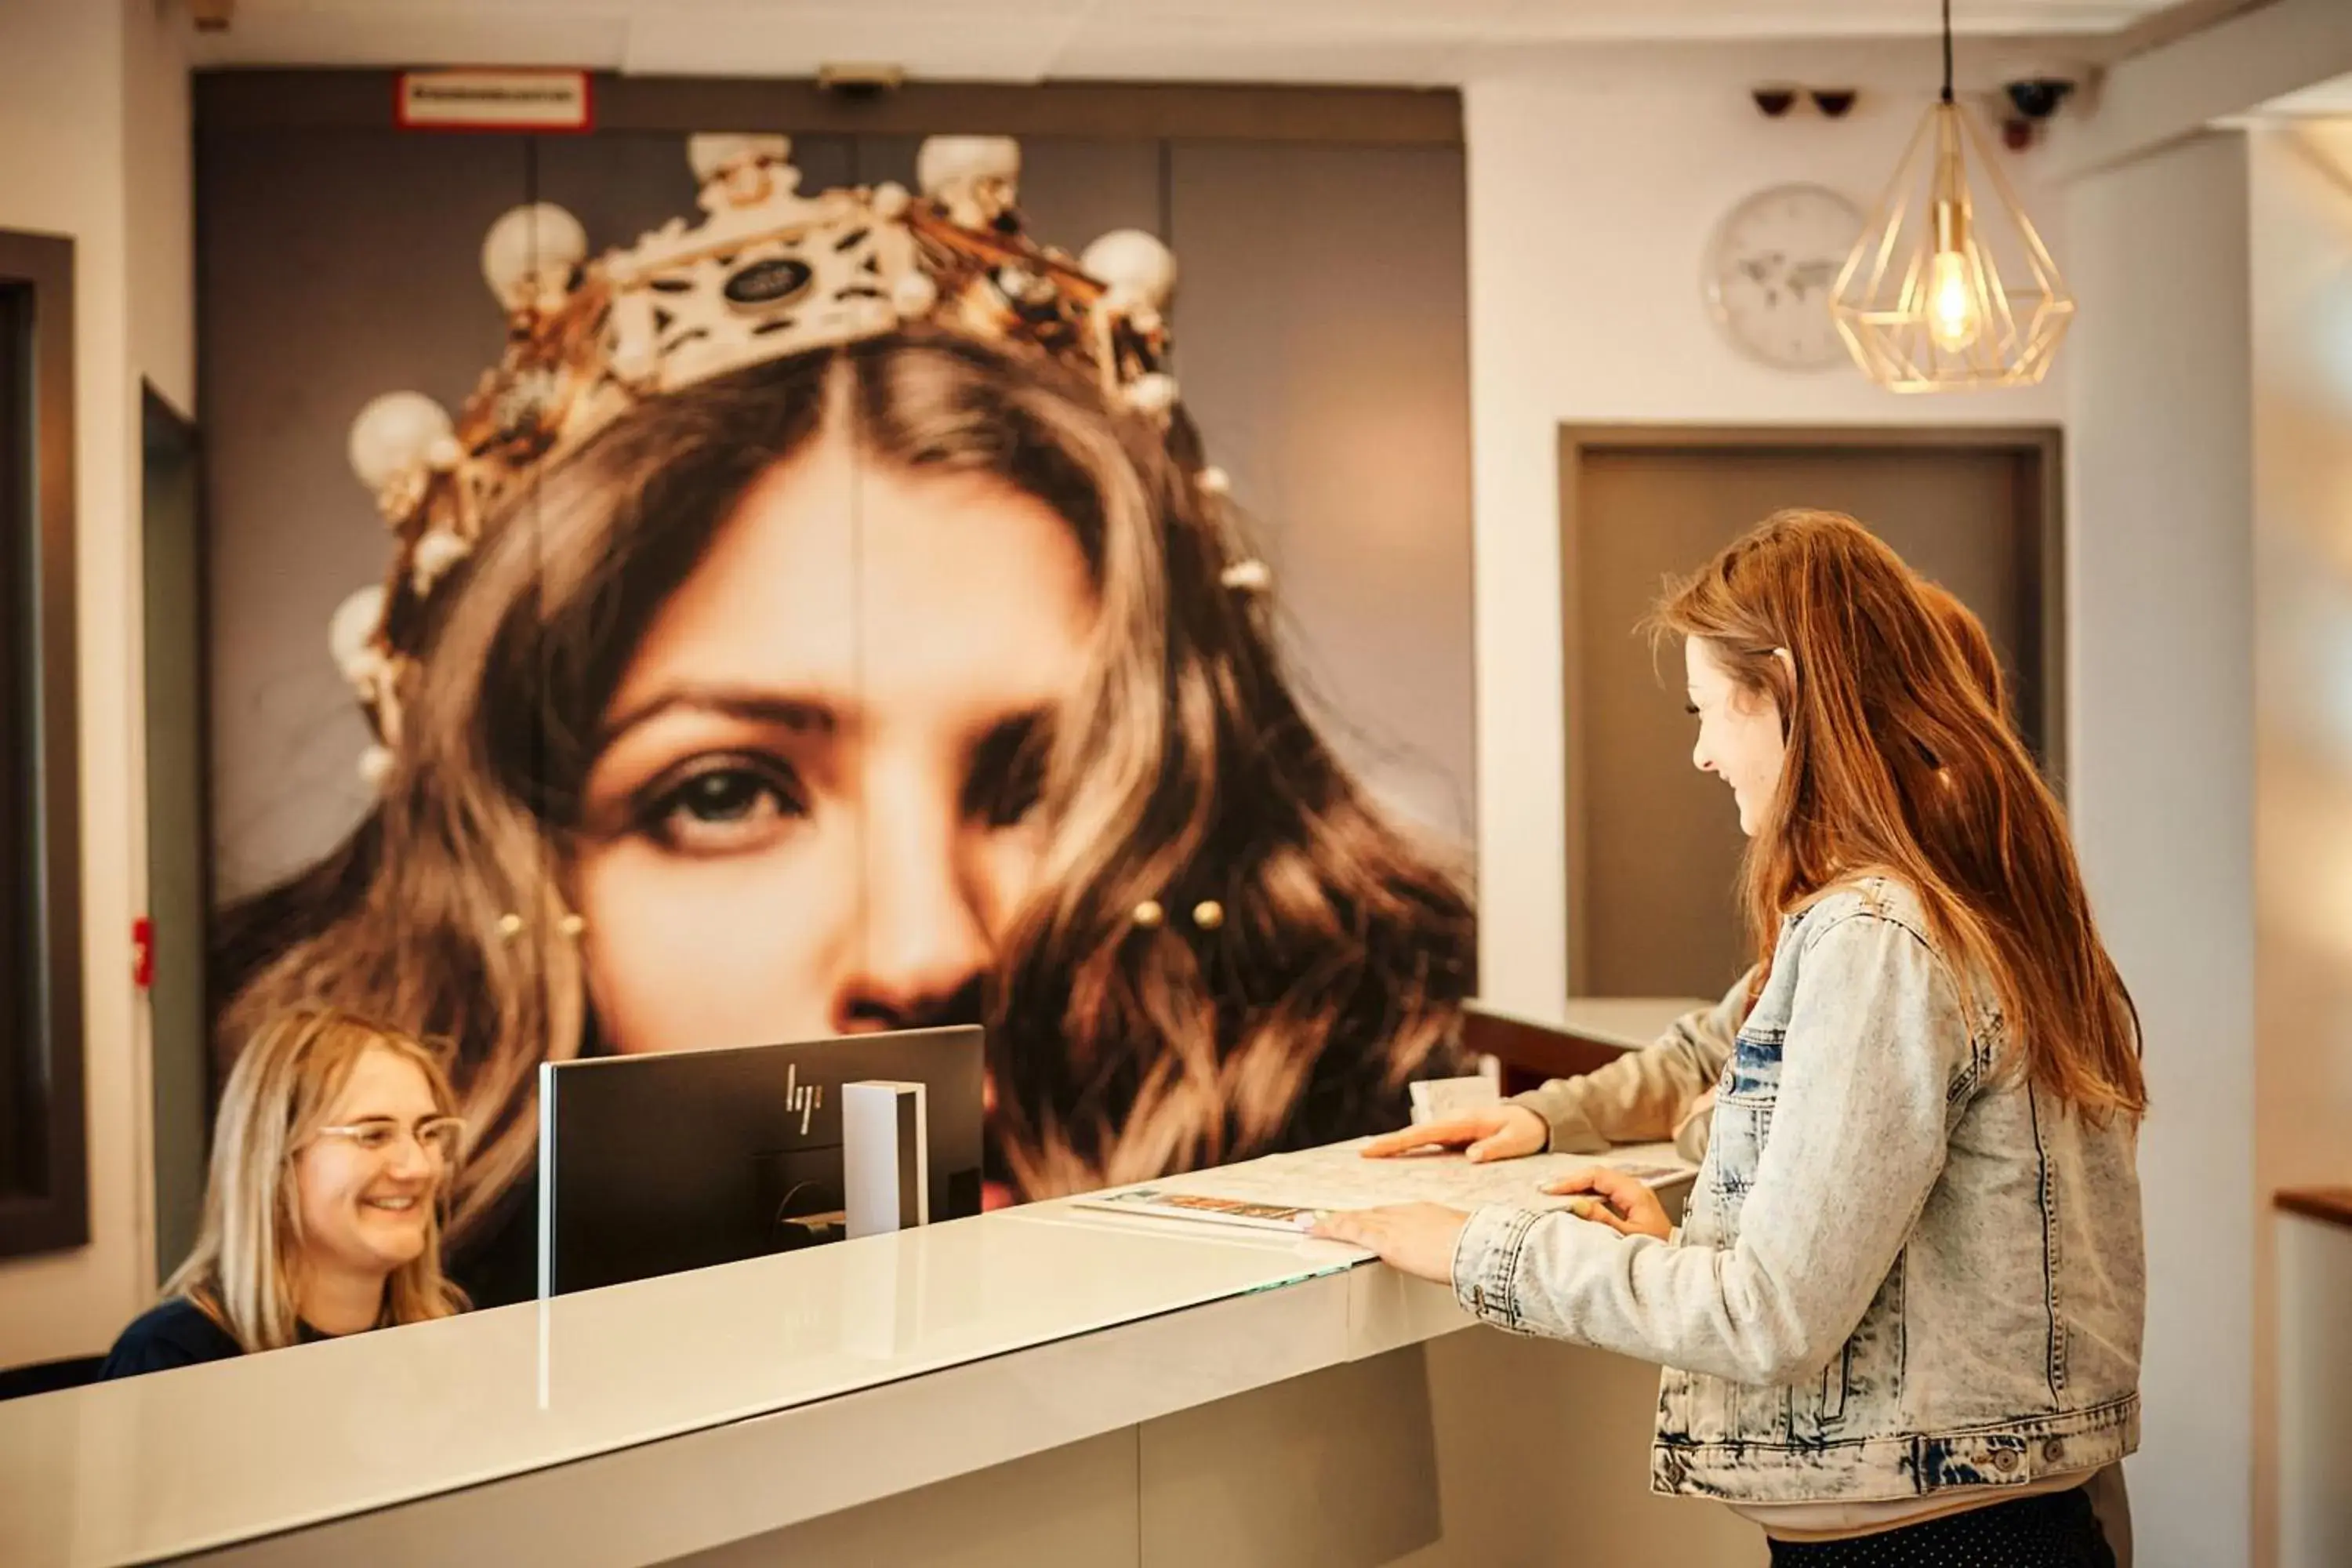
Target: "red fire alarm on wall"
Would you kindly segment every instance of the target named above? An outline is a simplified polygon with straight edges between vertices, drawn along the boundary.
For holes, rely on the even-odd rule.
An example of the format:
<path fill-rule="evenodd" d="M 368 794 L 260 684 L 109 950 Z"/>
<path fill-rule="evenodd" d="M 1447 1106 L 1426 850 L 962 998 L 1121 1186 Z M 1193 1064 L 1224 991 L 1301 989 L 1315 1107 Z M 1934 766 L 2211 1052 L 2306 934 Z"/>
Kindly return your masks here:
<path fill-rule="evenodd" d="M 135 986 L 143 991 L 151 988 L 153 977 L 153 956 L 152 922 L 149 917 L 142 916 L 134 920 L 132 934 L 133 952 L 133 978 Z"/>

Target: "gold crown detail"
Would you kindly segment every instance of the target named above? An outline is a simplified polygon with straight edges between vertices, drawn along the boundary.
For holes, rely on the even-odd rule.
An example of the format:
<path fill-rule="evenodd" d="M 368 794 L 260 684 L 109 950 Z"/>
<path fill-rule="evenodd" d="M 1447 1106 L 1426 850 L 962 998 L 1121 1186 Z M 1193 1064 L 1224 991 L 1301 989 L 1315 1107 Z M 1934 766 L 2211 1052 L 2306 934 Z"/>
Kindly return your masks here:
<path fill-rule="evenodd" d="M 593 259 L 583 226 L 562 208 L 540 203 L 509 210 L 490 227 L 482 252 L 483 273 L 508 316 L 507 347 L 455 418 L 418 392 L 392 392 L 369 402 L 352 425 L 348 457 L 398 542 L 388 578 L 346 598 L 330 624 L 331 652 L 368 712 L 376 737 L 361 772 L 380 784 L 400 743 L 401 689 L 417 655 L 423 607 L 438 583 L 499 522 L 541 467 L 569 457 L 635 405 L 755 364 L 923 323 L 1052 354 L 1090 372 L 1109 399 L 1163 423 L 1177 402 L 1164 313 L 1177 279 L 1175 258 L 1155 237 L 1130 229 L 1102 236 L 1077 258 L 1027 238 L 1016 213 L 1020 148 L 1004 137 L 931 138 L 918 154 L 918 195 L 890 184 L 802 195 L 784 136 L 704 134 L 688 141 L 703 219 L 681 219 Z M 1228 587 L 1255 594 L 1268 585 L 1264 564 L 1247 560 L 1226 573 Z M 1204 469 L 1201 487 L 1222 492 L 1223 475 Z"/>

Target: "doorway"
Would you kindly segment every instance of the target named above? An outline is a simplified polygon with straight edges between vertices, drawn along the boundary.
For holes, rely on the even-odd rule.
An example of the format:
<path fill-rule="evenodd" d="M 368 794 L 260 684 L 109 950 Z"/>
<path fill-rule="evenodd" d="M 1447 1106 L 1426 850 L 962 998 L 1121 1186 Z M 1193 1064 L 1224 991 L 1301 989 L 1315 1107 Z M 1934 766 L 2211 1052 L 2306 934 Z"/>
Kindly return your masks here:
<path fill-rule="evenodd" d="M 1771 511 L 1794 505 L 1839 510 L 1861 520 L 1924 575 L 1944 585 L 1983 620 L 2011 683 L 2011 715 L 2051 782 L 2063 792 L 2063 549 L 2060 435 L 2055 429 L 1756 430 L 1582 427 L 1561 432 L 1561 479 L 1570 991 L 1579 996 L 1718 996 L 1745 968 L 1749 950 L 1736 887 L 1744 844 L 1725 786 L 1692 768 L 1678 650 L 1653 647 L 1638 627 L 1667 578 L 1689 572 Z"/>
<path fill-rule="evenodd" d="M 186 1256 L 195 1237 L 204 1199 L 213 1093 L 205 977 L 207 900 L 203 548 L 195 429 L 188 420 L 149 386 L 142 396 L 142 542 L 151 1039 L 151 1079 L 157 1278 L 166 1278 Z"/>

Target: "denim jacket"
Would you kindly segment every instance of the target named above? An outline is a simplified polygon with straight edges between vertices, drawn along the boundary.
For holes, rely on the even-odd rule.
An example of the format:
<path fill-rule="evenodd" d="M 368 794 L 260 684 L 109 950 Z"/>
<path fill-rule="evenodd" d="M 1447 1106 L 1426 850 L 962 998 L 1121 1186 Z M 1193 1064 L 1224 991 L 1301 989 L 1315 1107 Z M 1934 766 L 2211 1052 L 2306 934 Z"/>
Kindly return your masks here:
<path fill-rule="evenodd" d="M 1785 921 L 1771 969 L 1718 1077 L 1711 1135 L 1681 1229 L 1668 1241 L 1624 1236 L 1572 1216 L 1488 1205 L 1471 1215 L 1452 1259 L 1456 1297 L 1480 1319 L 1515 1331 L 1560 1337 L 1664 1364 L 1652 1465 L 1653 1489 L 1749 1504 L 1906 1499 L 1952 1488 L 2015 1485 L 2112 1463 L 2137 1447 L 2145 1277 L 2134 1124 L 2120 1116 L 2095 1126 L 2000 1066 L 2003 1026 L 1979 989 L 1968 1007 L 1907 888 L 1874 879 L 1825 895 Z M 1555 1085 L 1527 1098 L 1538 1112 L 1575 1106 Z"/>

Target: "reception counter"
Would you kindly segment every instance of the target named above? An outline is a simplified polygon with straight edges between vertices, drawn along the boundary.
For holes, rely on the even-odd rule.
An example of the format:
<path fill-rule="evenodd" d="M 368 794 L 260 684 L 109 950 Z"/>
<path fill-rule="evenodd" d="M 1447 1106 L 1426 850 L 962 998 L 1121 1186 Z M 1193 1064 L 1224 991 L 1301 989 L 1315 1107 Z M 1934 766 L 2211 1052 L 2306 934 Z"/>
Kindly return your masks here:
<path fill-rule="evenodd" d="M 13 1565 L 142 1563 L 207 1552 L 237 1563 L 427 1561 L 455 1540 L 509 1562 L 508 1545 L 577 1563 L 659 1562 L 1420 1340 L 1461 1325 L 1452 1303 L 1333 1243 L 1104 1216 L 1049 1205 L 0 1405 L 0 1559 Z M 643 1507 L 647 1499 L 690 1496 L 695 1506 Z"/>
<path fill-rule="evenodd" d="M 1118 1215 L 1050 1202 L 939 1226 L 0 1405 L 0 1561 L 16 1568 L 185 1561 L 244 1564 L 562 1562 L 592 1564 L 866 1562 L 1425 1563 L 1517 1559 L 1566 1530 L 1619 1542 L 1633 1562 L 1673 1548 L 1696 1563 L 1754 1562 L 1752 1534 L 1706 1508 L 1644 1496 L 1654 1373 L 1612 1357 L 1477 1331 L 1444 1289 L 1405 1278 L 1349 1247 L 1302 1237 Z"/>

